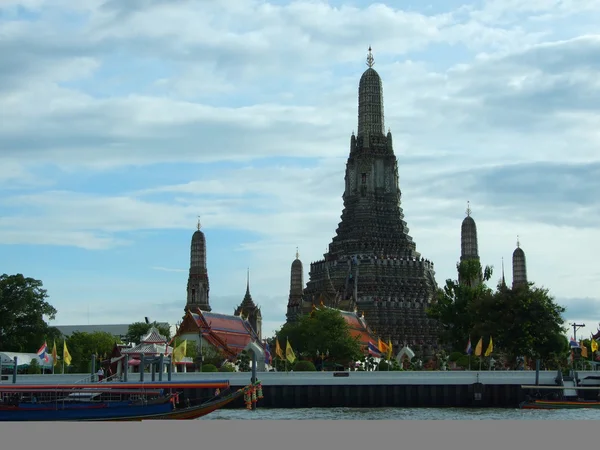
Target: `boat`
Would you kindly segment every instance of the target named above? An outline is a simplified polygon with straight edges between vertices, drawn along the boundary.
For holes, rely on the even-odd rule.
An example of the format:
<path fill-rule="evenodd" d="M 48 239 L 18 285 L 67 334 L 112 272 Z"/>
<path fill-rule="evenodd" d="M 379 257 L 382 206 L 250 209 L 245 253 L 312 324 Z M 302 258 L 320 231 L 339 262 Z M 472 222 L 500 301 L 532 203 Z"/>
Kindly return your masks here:
<path fill-rule="evenodd" d="M 558 386 L 530 385 L 521 385 L 522 388 L 536 391 L 534 395 L 528 395 L 527 399 L 519 404 L 519 409 L 600 409 L 600 394 L 597 400 L 583 399 L 578 396 L 578 391 L 588 391 L 586 390 L 596 391 L 600 390 L 600 386 L 578 386 L 574 383 L 570 381 L 569 385 Z M 540 391 L 552 391 L 544 396 Z"/>
<path fill-rule="evenodd" d="M 152 420 L 192 420 L 203 416 L 223 407 L 244 395 L 261 389 L 259 381 L 234 391 L 230 388 L 228 380 L 223 382 L 149 383 L 110 383 L 110 385 L 98 386 L 104 383 L 57 386 L 39 385 L 22 385 L 0 386 L 0 421 L 129 421 Z M 186 404 L 190 401 L 179 402 L 180 394 L 177 390 L 183 388 L 217 388 L 217 393 L 212 399 L 197 405 Z M 221 393 L 220 388 L 226 388 Z"/>
<path fill-rule="evenodd" d="M 552 400 L 532 399 L 524 401 L 520 405 L 520 409 L 593 409 L 600 409 L 600 401 L 592 400 L 576 400 L 572 401 L 564 400 Z"/>

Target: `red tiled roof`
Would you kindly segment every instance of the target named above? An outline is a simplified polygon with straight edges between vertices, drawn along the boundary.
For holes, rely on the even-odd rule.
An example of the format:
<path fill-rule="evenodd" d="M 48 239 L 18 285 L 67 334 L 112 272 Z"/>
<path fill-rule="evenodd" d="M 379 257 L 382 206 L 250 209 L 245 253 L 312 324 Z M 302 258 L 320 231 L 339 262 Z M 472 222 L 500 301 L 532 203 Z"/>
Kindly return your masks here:
<path fill-rule="evenodd" d="M 192 317 L 200 330 L 202 330 L 202 336 L 213 345 L 232 357 L 237 357 L 241 352 L 250 342 L 255 341 L 262 346 L 256 334 L 253 330 L 248 321 L 238 316 L 234 316 L 197 310 L 189 313 Z"/>

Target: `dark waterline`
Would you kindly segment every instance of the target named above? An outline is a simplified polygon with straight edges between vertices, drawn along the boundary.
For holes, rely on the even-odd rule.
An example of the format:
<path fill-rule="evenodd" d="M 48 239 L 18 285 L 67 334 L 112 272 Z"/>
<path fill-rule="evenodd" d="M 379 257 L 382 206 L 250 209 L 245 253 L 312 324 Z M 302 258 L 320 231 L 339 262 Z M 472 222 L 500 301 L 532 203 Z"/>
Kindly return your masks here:
<path fill-rule="evenodd" d="M 600 420 L 600 414 L 598 410 L 538 410 L 504 409 L 434 408 L 326 408 L 273 409 L 259 408 L 255 411 L 232 409 L 216 411 L 198 420 L 493 420 Z"/>

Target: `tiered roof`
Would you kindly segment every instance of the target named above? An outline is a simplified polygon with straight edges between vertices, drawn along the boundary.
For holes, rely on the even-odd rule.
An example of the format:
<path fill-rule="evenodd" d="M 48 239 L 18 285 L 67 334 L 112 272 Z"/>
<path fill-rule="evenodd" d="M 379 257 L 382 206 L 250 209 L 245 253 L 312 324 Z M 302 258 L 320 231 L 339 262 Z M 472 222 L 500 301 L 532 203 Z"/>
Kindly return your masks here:
<path fill-rule="evenodd" d="M 155 327 L 152 327 L 148 332 L 141 340 L 139 344 L 132 348 L 122 349 L 121 354 L 138 355 L 144 354 L 148 355 L 171 354 L 173 350 L 172 346 L 168 346 L 168 341 L 166 337 L 160 334 L 159 330 Z"/>
<path fill-rule="evenodd" d="M 201 333 L 202 337 L 213 346 L 218 349 L 229 358 L 236 358 L 249 343 L 255 342 L 262 346 L 258 336 L 253 329 L 248 320 L 245 319 L 238 315 L 229 315 L 204 311 L 197 308 L 194 310 L 189 310 L 178 331 L 179 335 L 191 332 Z"/>

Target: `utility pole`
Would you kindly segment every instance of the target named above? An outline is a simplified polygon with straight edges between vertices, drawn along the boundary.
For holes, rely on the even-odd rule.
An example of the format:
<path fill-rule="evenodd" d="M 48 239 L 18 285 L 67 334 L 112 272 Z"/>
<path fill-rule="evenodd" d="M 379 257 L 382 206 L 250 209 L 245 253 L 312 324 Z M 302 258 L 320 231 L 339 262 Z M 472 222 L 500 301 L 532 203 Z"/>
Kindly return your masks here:
<path fill-rule="evenodd" d="M 573 338 L 577 343 L 576 333 L 579 328 L 585 327 L 585 324 L 578 324 L 574 322 L 570 325 L 573 327 Z"/>

